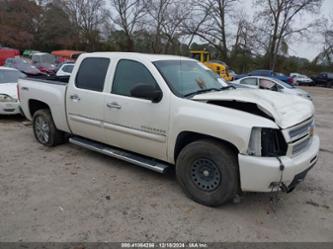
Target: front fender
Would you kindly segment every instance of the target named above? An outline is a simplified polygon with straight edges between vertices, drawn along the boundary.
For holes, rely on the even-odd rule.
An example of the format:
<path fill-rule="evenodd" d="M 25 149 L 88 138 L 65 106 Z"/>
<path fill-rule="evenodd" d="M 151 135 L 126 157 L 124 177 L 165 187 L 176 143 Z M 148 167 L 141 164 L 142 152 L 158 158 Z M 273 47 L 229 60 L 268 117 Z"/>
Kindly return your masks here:
<path fill-rule="evenodd" d="M 245 112 L 215 105 L 183 99 L 178 99 L 177 101 L 173 101 L 172 108 L 172 113 L 170 125 L 170 135 L 168 141 L 168 160 L 170 163 L 174 163 L 174 157 L 175 147 L 179 134 L 185 131 L 188 132 L 192 132 L 216 138 L 230 143 L 236 147 L 240 153 L 246 153 L 251 132 L 253 127 L 265 127 L 278 129 L 278 126 L 271 120 Z"/>

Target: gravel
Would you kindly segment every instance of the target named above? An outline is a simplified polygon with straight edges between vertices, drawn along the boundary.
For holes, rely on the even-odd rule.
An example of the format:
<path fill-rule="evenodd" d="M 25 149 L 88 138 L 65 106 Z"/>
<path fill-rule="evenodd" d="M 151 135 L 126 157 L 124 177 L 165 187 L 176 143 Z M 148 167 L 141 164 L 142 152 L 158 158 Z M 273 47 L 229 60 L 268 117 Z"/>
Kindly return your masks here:
<path fill-rule="evenodd" d="M 317 130 L 321 138 L 321 150 L 318 163 L 309 173 L 306 179 L 290 194 L 278 193 L 279 202 L 271 201 L 272 194 L 248 193 L 242 196 L 239 203 L 230 203 L 218 208 L 211 208 L 200 205 L 190 200 L 183 194 L 176 181 L 174 171 L 163 176 L 115 159 L 68 144 L 52 148 L 45 148 L 34 140 L 30 123 L 19 117 L 0 117 L 0 241 L 10 242 L 15 241 L 41 242 L 58 241 L 64 242 L 81 241 L 199 241 L 207 242 L 220 241 L 333 241 L 333 142 L 333 89 L 314 88 L 305 88 L 313 95 L 316 108 Z"/>

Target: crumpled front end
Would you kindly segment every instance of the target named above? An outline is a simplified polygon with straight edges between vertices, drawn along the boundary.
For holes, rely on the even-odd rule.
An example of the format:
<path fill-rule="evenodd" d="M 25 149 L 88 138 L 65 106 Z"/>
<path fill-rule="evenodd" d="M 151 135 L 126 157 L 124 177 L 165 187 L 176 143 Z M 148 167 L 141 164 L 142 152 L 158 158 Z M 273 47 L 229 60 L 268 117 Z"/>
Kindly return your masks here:
<path fill-rule="evenodd" d="M 265 192 L 269 192 L 273 190 L 281 190 L 290 191 L 299 183 L 303 181 L 307 173 L 317 162 L 320 145 L 320 140 L 318 136 L 314 134 L 314 122 L 312 118 L 303 122 L 302 123 L 281 131 L 285 142 L 284 151 L 275 151 L 276 155 L 272 154 L 258 155 L 259 152 L 249 146 L 249 154 L 238 154 L 239 163 L 241 188 L 244 191 Z M 265 146 L 269 146 L 276 142 L 271 139 L 270 143 L 262 143 L 260 147 L 260 151 L 265 151 Z M 274 153 L 272 149 L 270 153 Z"/>

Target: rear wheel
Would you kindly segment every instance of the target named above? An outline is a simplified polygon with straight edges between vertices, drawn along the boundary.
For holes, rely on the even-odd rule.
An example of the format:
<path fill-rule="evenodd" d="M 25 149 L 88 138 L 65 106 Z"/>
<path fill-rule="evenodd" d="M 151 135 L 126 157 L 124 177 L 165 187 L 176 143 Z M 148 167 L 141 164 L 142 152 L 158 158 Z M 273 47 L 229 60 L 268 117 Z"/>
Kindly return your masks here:
<path fill-rule="evenodd" d="M 200 140 L 187 145 L 180 153 L 177 159 L 176 168 L 177 179 L 186 194 L 195 201 L 208 206 L 218 206 L 232 199 L 238 192 L 239 185 L 238 180 L 238 167 L 236 155 L 229 147 L 212 140 Z"/>
<path fill-rule="evenodd" d="M 35 112 L 33 116 L 33 129 L 36 140 L 40 143 L 46 146 L 52 147 L 65 142 L 65 137 L 64 133 L 56 129 L 52 116 L 49 110 L 47 109 L 43 109 Z"/>

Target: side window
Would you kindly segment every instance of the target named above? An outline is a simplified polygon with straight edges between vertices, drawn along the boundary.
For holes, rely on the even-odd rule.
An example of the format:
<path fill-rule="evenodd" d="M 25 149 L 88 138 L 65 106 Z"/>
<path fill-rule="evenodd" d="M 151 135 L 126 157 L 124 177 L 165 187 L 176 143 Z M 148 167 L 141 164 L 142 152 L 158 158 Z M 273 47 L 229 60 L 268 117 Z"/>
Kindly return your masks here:
<path fill-rule="evenodd" d="M 239 83 L 246 85 L 251 85 L 256 86 L 257 84 L 257 79 L 255 78 L 248 78 L 241 80 L 241 82 Z"/>
<path fill-rule="evenodd" d="M 78 72 L 76 77 L 76 81 L 75 84 L 77 88 L 85 89 L 95 91 L 102 92 L 104 87 L 104 84 L 107 72 L 109 66 L 110 60 L 106 58 L 87 58 L 82 61 Z"/>
<path fill-rule="evenodd" d="M 142 64 L 138 62 L 131 60 L 127 60 L 123 59 L 125 60 L 120 60 L 117 66 L 113 82 L 112 89 L 112 93 L 114 94 L 126 96 L 131 96 L 131 91 L 136 85 L 140 84 L 151 85 L 156 88 L 158 88 L 158 85 L 153 77 L 147 68 Z"/>
<path fill-rule="evenodd" d="M 67 73 L 71 73 L 73 71 L 74 65 L 67 65 L 65 66 L 64 66 L 62 70 Z"/>
<path fill-rule="evenodd" d="M 273 88 L 276 84 L 272 81 L 265 79 L 260 79 L 260 88 L 263 89 L 269 89 L 269 90 Z"/>
<path fill-rule="evenodd" d="M 193 55 L 192 53 L 192 58 L 197 60 L 200 61 L 201 61 L 201 57 L 200 59 L 201 55 L 201 54 L 194 53 Z"/>

